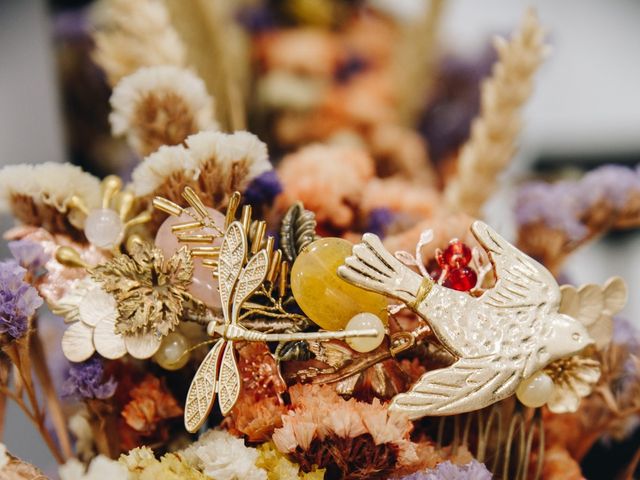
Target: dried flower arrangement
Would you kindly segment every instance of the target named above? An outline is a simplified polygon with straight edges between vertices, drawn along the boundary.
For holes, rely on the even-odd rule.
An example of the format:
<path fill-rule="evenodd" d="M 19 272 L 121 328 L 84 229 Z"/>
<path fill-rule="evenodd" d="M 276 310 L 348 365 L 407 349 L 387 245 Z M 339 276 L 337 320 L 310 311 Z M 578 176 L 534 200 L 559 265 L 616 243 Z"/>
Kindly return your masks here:
<path fill-rule="evenodd" d="M 559 286 L 555 278 L 564 259 L 576 248 L 608 230 L 638 226 L 640 181 L 636 171 L 612 166 L 593 171 L 574 183 L 524 185 L 517 201 L 517 248 L 477 218 L 516 149 L 522 106 L 531 92 L 534 73 L 546 54 L 543 30 L 531 10 L 510 40 L 497 39 L 498 60 L 481 90 L 481 111 L 457 157 L 455 173 L 445 175 L 430 164 L 426 143 L 413 127 L 419 112 L 410 90 L 415 83 L 432 84 L 440 1 L 434 0 L 422 17 L 411 22 L 390 15 L 391 2 L 376 2 L 378 9 L 341 1 L 287 1 L 247 7 L 238 13 L 245 32 L 234 21 L 234 13 L 216 2 L 101 0 L 93 15 L 95 58 L 113 89 L 110 120 L 113 136 L 122 136 L 140 161 L 127 184 L 114 174 L 102 180 L 70 165 L 10 166 L 0 171 L 2 205 L 19 223 L 5 234 L 14 258 L 0 263 L 0 433 L 7 401 L 14 401 L 35 425 L 58 463 L 61 480 L 112 479 L 317 480 L 324 479 L 582 479 L 579 463 L 601 437 L 625 438 L 640 415 L 640 340 L 629 324 L 617 317 L 627 301 L 627 288 L 618 276 L 603 285 Z M 58 385 L 45 359 L 42 330 L 44 303 L 66 322 L 59 348 L 70 363 L 65 381 Z M 36 469 L 1 450 L 1 478 L 45 478 Z M 416 58 L 397 95 L 397 74 Z M 221 41 L 233 37 L 235 56 L 225 52 Z M 640 452 L 623 468 L 630 479 Z M 261 137 L 239 129 L 248 123 Z M 220 55 L 209 61 L 206 48 Z"/>

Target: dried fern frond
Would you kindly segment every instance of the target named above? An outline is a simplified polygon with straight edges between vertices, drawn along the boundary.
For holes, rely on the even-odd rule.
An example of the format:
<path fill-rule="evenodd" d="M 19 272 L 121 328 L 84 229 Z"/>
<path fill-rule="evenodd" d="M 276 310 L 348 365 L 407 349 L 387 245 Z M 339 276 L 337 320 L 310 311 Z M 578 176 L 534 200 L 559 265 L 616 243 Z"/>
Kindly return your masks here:
<path fill-rule="evenodd" d="M 165 65 L 184 66 L 186 58 L 184 45 L 172 25 L 166 8 L 160 0 L 101 0 L 93 12 L 93 22 L 96 29 L 93 36 L 96 47 L 93 57 L 94 61 L 103 68 L 106 73 L 109 83 L 113 86 L 123 77 L 131 74 L 144 66 Z"/>
<path fill-rule="evenodd" d="M 534 75 L 547 54 L 548 48 L 543 41 L 545 33 L 533 10 L 528 10 L 520 27 L 509 41 L 499 37 L 494 42 L 500 59 L 494 66 L 491 77 L 484 82 L 482 87 L 480 116 L 473 121 L 471 132 L 471 137 L 462 148 L 458 160 L 457 175 L 445 188 L 445 199 L 450 207 L 475 216 L 479 215 L 481 208 L 494 191 L 498 175 L 507 167 L 515 152 L 517 139 L 521 128 L 521 108 L 532 93 Z"/>

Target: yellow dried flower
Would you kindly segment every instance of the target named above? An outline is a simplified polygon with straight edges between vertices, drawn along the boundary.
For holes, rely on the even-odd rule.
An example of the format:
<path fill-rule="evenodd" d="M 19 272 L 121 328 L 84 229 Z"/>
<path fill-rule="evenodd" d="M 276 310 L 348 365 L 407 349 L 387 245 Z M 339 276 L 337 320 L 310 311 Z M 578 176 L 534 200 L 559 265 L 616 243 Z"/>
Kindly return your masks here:
<path fill-rule="evenodd" d="M 120 457 L 119 462 L 129 470 L 129 480 L 207 480 L 208 477 L 184 461 L 180 455 L 171 453 L 165 455 L 159 460 L 155 458 L 152 450 L 147 447 L 139 447 Z"/>
<path fill-rule="evenodd" d="M 138 246 L 131 255 L 119 255 L 108 261 L 91 269 L 91 276 L 96 282 L 100 283 L 105 291 L 114 295 L 118 305 L 119 317 L 116 322 L 116 333 L 124 334 L 154 332 L 164 336 L 174 329 L 179 323 L 184 301 L 188 297 L 187 288 L 191 281 L 193 270 L 193 262 L 187 247 L 182 247 L 167 262 L 160 249 L 146 243 Z"/>
<path fill-rule="evenodd" d="M 268 480 L 296 480 L 300 479 L 307 480 L 320 480 L 324 479 L 325 469 L 315 469 L 308 473 L 301 472 L 299 465 L 291 461 L 276 449 L 272 442 L 267 442 L 258 447 L 259 456 L 256 462 L 256 466 L 267 471 Z"/>

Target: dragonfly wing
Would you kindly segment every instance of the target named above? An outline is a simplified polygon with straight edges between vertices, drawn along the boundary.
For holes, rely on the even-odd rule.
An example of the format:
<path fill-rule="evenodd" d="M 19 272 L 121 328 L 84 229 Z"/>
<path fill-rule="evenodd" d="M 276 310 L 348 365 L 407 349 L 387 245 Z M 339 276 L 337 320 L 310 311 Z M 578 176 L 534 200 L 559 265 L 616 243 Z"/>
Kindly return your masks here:
<path fill-rule="evenodd" d="M 226 323 L 229 323 L 229 313 L 231 296 L 236 282 L 240 274 L 245 258 L 247 250 L 247 242 L 245 233 L 240 222 L 236 221 L 229 225 L 226 232 L 221 246 L 218 263 L 218 277 L 220 294 L 222 307 Z"/>
<path fill-rule="evenodd" d="M 251 258 L 240 274 L 236 287 L 232 305 L 231 323 L 236 323 L 239 311 L 242 305 L 263 282 L 267 274 L 269 260 L 266 250 L 262 250 Z"/>
<path fill-rule="evenodd" d="M 219 386 L 218 390 L 219 398 L 218 400 L 222 414 L 226 416 L 231 410 L 235 404 L 239 396 L 241 384 L 241 379 L 235 356 L 234 346 L 232 342 L 228 342 L 225 347 L 221 362 L 219 377 Z"/>
<path fill-rule="evenodd" d="M 184 414 L 184 421 L 186 429 L 192 433 L 197 431 L 203 424 L 210 412 L 215 398 L 216 388 L 216 379 L 218 370 L 220 355 L 224 345 L 225 341 L 221 338 L 213 347 L 206 356 L 199 367 L 191 383 L 187 396 Z"/>

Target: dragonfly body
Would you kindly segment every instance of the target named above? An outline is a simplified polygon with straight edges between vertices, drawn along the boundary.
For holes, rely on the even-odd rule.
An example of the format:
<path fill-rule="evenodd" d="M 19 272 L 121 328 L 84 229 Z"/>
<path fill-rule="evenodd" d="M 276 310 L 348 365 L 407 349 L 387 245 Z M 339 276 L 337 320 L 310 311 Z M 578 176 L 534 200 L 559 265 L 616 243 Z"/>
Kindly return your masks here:
<path fill-rule="evenodd" d="M 207 326 L 208 335 L 220 337 L 203 360 L 192 381 L 186 400 L 184 418 L 186 429 L 190 432 L 195 432 L 203 425 L 211 410 L 217 395 L 219 406 L 223 415 L 228 414 L 238 399 L 241 387 L 241 379 L 235 356 L 234 341 L 262 341 L 267 342 L 305 340 L 309 339 L 318 340 L 338 339 L 349 337 L 375 337 L 379 333 L 374 329 L 343 331 L 269 334 L 244 328 L 237 323 L 240 310 L 245 302 L 265 280 L 269 265 L 269 257 L 266 250 L 259 251 L 245 263 L 248 248 L 245 231 L 241 223 L 237 221 L 230 224 L 226 231 L 220 250 L 218 269 L 219 286 L 224 322 L 214 319 Z"/>

